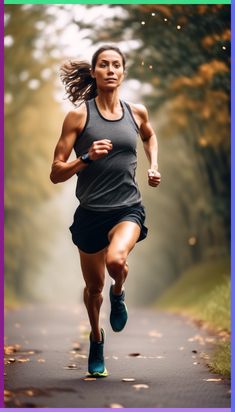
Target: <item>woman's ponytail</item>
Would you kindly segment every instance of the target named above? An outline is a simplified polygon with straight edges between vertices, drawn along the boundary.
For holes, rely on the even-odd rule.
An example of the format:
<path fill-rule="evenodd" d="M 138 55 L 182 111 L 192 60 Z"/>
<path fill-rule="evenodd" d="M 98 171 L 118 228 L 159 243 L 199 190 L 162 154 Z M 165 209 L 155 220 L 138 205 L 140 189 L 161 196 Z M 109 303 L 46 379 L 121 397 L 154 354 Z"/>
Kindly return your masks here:
<path fill-rule="evenodd" d="M 63 64 L 60 69 L 60 76 L 65 87 L 66 92 L 69 100 L 76 106 L 83 102 L 93 98 L 97 96 L 97 90 L 96 83 L 95 79 L 91 77 L 91 65 L 84 61 L 72 60 L 74 61 L 68 61 Z"/>

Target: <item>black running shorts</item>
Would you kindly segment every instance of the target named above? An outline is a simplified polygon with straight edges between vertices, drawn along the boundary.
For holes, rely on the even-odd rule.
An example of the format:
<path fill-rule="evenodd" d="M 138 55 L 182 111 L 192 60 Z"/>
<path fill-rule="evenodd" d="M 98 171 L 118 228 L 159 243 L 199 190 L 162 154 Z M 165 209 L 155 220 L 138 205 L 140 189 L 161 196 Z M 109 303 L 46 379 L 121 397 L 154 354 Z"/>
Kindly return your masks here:
<path fill-rule="evenodd" d="M 144 225 L 145 217 L 145 209 L 143 205 L 139 204 L 133 206 L 107 211 L 94 211 L 86 209 L 80 206 L 75 211 L 73 224 L 69 228 L 71 232 L 73 243 L 81 250 L 86 253 L 95 253 L 107 247 L 109 243 L 108 234 L 111 229 L 117 224 L 123 221 L 131 221 L 137 223 L 140 227 L 141 231 L 138 242 L 146 238 L 148 230 Z"/>

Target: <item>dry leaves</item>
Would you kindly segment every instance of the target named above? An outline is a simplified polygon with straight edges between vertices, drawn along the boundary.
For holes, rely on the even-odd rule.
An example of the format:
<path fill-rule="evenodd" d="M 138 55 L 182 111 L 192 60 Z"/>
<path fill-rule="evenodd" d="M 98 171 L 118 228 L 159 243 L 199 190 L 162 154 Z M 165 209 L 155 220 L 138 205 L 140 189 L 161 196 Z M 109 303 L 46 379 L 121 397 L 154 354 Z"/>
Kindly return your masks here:
<path fill-rule="evenodd" d="M 18 358 L 17 361 L 21 363 L 29 362 L 31 360 L 28 358 Z"/>
<path fill-rule="evenodd" d="M 86 378 L 82 378 L 82 380 L 87 381 L 93 381 L 98 379 L 94 377 L 84 377 Z"/>
<path fill-rule="evenodd" d="M 140 356 L 140 353 L 131 353 L 127 356 L 132 357 L 136 357 Z"/>
<path fill-rule="evenodd" d="M 4 348 L 4 354 L 7 355 L 11 355 L 11 354 L 15 353 L 20 350 L 21 346 L 18 344 L 14 344 L 16 345 L 5 345 Z"/>
<path fill-rule="evenodd" d="M 69 365 L 63 368 L 65 369 L 74 370 L 74 369 L 78 369 L 78 368 L 76 364 L 73 364 Z"/>
<path fill-rule="evenodd" d="M 145 389 L 149 388 L 149 385 L 145 384 L 134 384 L 136 385 L 132 385 L 134 389 L 138 390 Z"/>
<path fill-rule="evenodd" d="M 196 341 L 201 345 L 205 345 L 205 338 L 200 335 L 196 335 L 190 338 L 188 338 L 189 343 L 190 342 L 194 342 Z"/>
<path fill-rule="evenodd" d="M 87 356 L 83 354 L 76 353 L 74 357 L 76 358 L 80 358 L 87 359 Z"/>
<path fill-rule="evenodd" d="M 37 361 L 39 363 L 45 363 L 46 362 L 45 359 L 41 358 L 38 358 Z"/>
<path fill-rule="evenodd" d="M 76 352 L 81 350 L 81 346 L 79 342 L 74 342 L 73 345 L 73 351 L 75 351 Z"/>
<path fill-rule="evenodd" d="M 122 381 L 125 382 L 131 382 L 135 381 L 135 378 L 123 378 Z"/>
<path fill-rule="evenodd" d="M 218 382 L 223 380 L 220 378 L 210 378 L 208 379 L 203 379 L 204 381 L 211 382 Z"/>
<path fill-rule="evenodd" d="M 116 403 L 113 403 L 109 405 L 109 408 L 122 408 L 124 407 L 120 404 Z"/>

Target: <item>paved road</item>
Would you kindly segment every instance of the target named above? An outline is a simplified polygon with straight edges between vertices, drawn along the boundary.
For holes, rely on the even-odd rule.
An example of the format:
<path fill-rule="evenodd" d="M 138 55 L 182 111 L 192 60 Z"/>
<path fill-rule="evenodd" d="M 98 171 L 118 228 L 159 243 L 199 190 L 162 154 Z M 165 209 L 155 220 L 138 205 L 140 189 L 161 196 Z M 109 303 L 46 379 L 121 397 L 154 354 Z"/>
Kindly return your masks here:
<path fill-rule="evenodd" d="M 9 353 L 5 371 L 6 407 L 93 408 L 115 407 L 136 408 L 230 408 L 229 384 L 210 372 L 201 356 L 203 353 L 210 354 L 213 347 L 213 337 L 183 318 L 151 310 L 129 310 L 129 321 L 124 331 L 118 334 L 114 333 L 109 326 L 108 317 L 103 316 L 102 323 L 106 331 L 106 341 L 105 352 L 107 368 L 110 374 L 108 378 L 93 380 L 84 380 L 87 369 L 88 334 L 89 330 L 84 309 L 80 306 L 29 306 L 19 309 L 6 311 L 5 338 Z M 15 352 L 11 353 L 10 345 L 19 345 L 14 347 Z M 123 378 L 133 378 L 135 381 L 122 381 Z"/>

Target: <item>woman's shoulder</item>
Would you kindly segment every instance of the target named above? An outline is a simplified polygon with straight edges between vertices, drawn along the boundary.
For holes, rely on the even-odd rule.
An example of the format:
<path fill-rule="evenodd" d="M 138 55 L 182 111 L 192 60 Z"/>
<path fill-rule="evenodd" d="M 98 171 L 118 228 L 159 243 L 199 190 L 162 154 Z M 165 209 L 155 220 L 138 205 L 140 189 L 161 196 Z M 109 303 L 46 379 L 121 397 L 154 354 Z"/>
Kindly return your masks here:
<path fill-rule="evenodd" d="M 139 104 L 130 102 L 126 102 L 130 107 L 134 115 L 138 116 L 143 119 L 146 119 L 148 117 L 148 113 L 146 108 L 143 104 Z"/>
<path fill-rule="evenodd" d="M 87 116 L 87 110 L 86 105 L 87 104 L 83 103 L 82 104 L 75 108 L 67 112 L 67 113 L 64 120 L 64 126 L 66 129 L 67 130 L 76 129 L 77 131 L 81 130 L 84 126 Z"/>
<path fill-rule="evenodd" d="M 65 117 L 65 120 L 68 122 L 76 122 L 80 120 L 86 116 L 87 112 L 87 107 L 85 102 L 83 103 L 77 107 L 68 111 Z"/>

